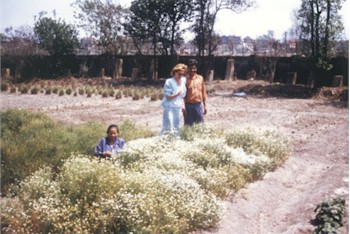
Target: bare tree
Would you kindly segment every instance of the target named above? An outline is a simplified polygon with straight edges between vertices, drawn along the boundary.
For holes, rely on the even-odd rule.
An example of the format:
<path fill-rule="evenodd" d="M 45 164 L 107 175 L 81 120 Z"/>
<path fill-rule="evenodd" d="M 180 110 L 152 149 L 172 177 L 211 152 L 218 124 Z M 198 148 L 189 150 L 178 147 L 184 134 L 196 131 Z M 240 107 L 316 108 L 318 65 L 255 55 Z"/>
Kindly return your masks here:
<path fill-rule="evenodd" d="M 341 34 L 344 28 L 339 12 L 345 0 L 302 0 L 301 7 L 298 13 L 298 17 L 302 34 L 300 36 L 303 41 L 307 42 L 307 46 L 303 48 L 304 52 L 312 57 L 317 62 L 317 66 L 326 70 L 330 69 L 329 65 L 327 61 L 335 52 L 335 42 Z"/>
<path fill-rule="evenodd" d="M 214 27 L 216 20 L 217 14 L 222 10 L 230 10 L 234 12 L 239 13 L 251 7 L 255 4 L 255 0 L 194 0 L 195 18 L 195 22 L 192 29 L 195 34 L 195 42 L 197 46 L 199 56 L 204 56 L 206 49 L 208 56 L 212 55 L 212 52 L 216 49 L 217 43 L 217 37 L 214 32 Z"/>
<path fill-rule="evenodd" d="M 162 46 L 161 51 L 164 54 L 169 54 L 173 55 L 176 54 L 175 47 L 183 41 L 182 35 L 184 31 L 180 29 L 180 24 L 187 21 L 191 16 L 192 5 L 191 1 L 185 0 L 170 0 L 166 1 L 150 0 L 136 0 L 131 3 L 130 14 L 127 21 L 124 25 L 129 36 L 132 37 L 136 45 L 140 52 L 140 44 L 144 42 L 151 42 L 153 45 L 153 54 L 157 53 L 157 49 L 159 42 Z"/>
<path fill-rule="evenodd" d="M 100 46 L 103 47 L 106 53 L 109 54 L 115 55 L 123 52 L 123 40 L 126 38 L 123 38 L 123 29 L 122 25 L 125 18 L 126 9 L 125 9 L 119 4 L 113 2 L 113 0 L 77 0 L 71 5 L 77 9 L 74 15 L 79 21 L 79 27 L 83 28 L 87 32 L 92 36 L 96 37 Z"/>

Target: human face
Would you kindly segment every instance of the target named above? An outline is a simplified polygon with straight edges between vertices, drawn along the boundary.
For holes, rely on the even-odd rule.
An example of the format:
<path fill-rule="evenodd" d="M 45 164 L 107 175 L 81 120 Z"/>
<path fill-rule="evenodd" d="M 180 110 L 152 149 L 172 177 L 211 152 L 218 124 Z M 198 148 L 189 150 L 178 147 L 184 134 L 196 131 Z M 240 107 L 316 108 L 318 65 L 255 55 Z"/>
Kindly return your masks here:
<path fill-rule="evenodd" d="M 188 70 L 189 74 L 192 76 L 196 74 L 197 70 L 197 66 L 195 65 L 193 65 L 189 67 Z"/>
<path fill-rule="evenodd" d="M 113 142 L 115 141 L 118 135 L 118 131 L 117 128 L 113 127 L 114 128 L 109 129 L 108 134 L 107 132 L 109 140 Z"/>
<path fill-rule="evenodd" d="M 177 79 L 179 79 L 185 75 L 184 71 L 182 70 L 180 70 L 176 72 L 175 75 Z"/>

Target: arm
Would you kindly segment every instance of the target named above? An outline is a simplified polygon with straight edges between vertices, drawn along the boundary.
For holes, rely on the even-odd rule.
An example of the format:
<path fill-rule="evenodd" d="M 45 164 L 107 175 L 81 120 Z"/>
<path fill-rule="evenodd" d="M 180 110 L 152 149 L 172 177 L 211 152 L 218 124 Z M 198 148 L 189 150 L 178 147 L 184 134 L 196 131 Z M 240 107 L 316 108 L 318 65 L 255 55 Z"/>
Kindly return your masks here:
<path fill-rule="evenodd" d="M 182 92 L 180 91 L 176 93 L 172 93 L 174 92 L 174 88 L 172 87 L 171 80 L 169 79 L 167 79 L 164 86 L 164 96 L 165 96 L 167 100 L 171 100 L 182 94 Z"/>
<path fill-rule="evenodd" d="M 95 148 L 95 156 L 99 156 L 103 155 L 104 143 L 104 139 L 105 138 L 101 139 L 99 143 Z"/>
<path fill-rule="evenodd" d="M 202 80 L 202 99 L 204 112 L 204 116 L 207 112 L 206 104 L 207 94 L 205 84 L 203 77 Z"/>

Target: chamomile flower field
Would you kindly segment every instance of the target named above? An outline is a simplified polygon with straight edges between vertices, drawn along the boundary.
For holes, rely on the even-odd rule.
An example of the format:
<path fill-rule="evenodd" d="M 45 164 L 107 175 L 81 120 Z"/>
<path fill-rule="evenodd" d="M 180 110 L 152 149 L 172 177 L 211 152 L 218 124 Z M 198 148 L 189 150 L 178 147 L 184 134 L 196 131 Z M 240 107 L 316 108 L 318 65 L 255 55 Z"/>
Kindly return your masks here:
<path fill-rule="evenodd" d="M 8 197 L 2 200 L 2 214 L 3 232 L 8 233 L 126 233 L 185 233 L 217 227 L 222 217 L 222 200 L 230 194 L 238 190 L 246 184 L 262 178 L 267 171 L 275 169 L 285 161 L 290 153 L 289 144 L 285 138 L 276 131 L 259 131 L 252 129 L 239 129 L 228 131 L 201 126 L 183 129 L 180 140 L 171 135 L 143 137 L 128 141 L 127 146 L 115 160 L 98 159 L 91 155 L 76 152 L 69 155 L 54 171 L 49 162 L 10 188 Z"/>

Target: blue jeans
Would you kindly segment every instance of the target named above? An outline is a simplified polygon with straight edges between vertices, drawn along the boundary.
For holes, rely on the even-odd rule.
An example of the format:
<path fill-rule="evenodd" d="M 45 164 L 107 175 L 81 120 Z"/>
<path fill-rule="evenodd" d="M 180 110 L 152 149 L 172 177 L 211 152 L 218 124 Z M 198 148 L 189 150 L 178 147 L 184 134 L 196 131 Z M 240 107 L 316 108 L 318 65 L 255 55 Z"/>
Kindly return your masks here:
<path fill-rule="evenodd" d="M 161 132 L 160 134 L 163 135 L 166 133 L 175 133 L 176 137 L 180 135 L 180 120 L 181 116 L 182 108 L 164 107 L 163 114 L 163 120 Z"/>
<path fill-rule="evenodd" d="M 204 123 L 204 113 L 202 103 L 194 103 L 196 104 L 189 103 L 185 103 L 186 112 L 185 119 L 185 125 L 191 126 L 196 123 L 196 124 L 200 123 Z"/>

